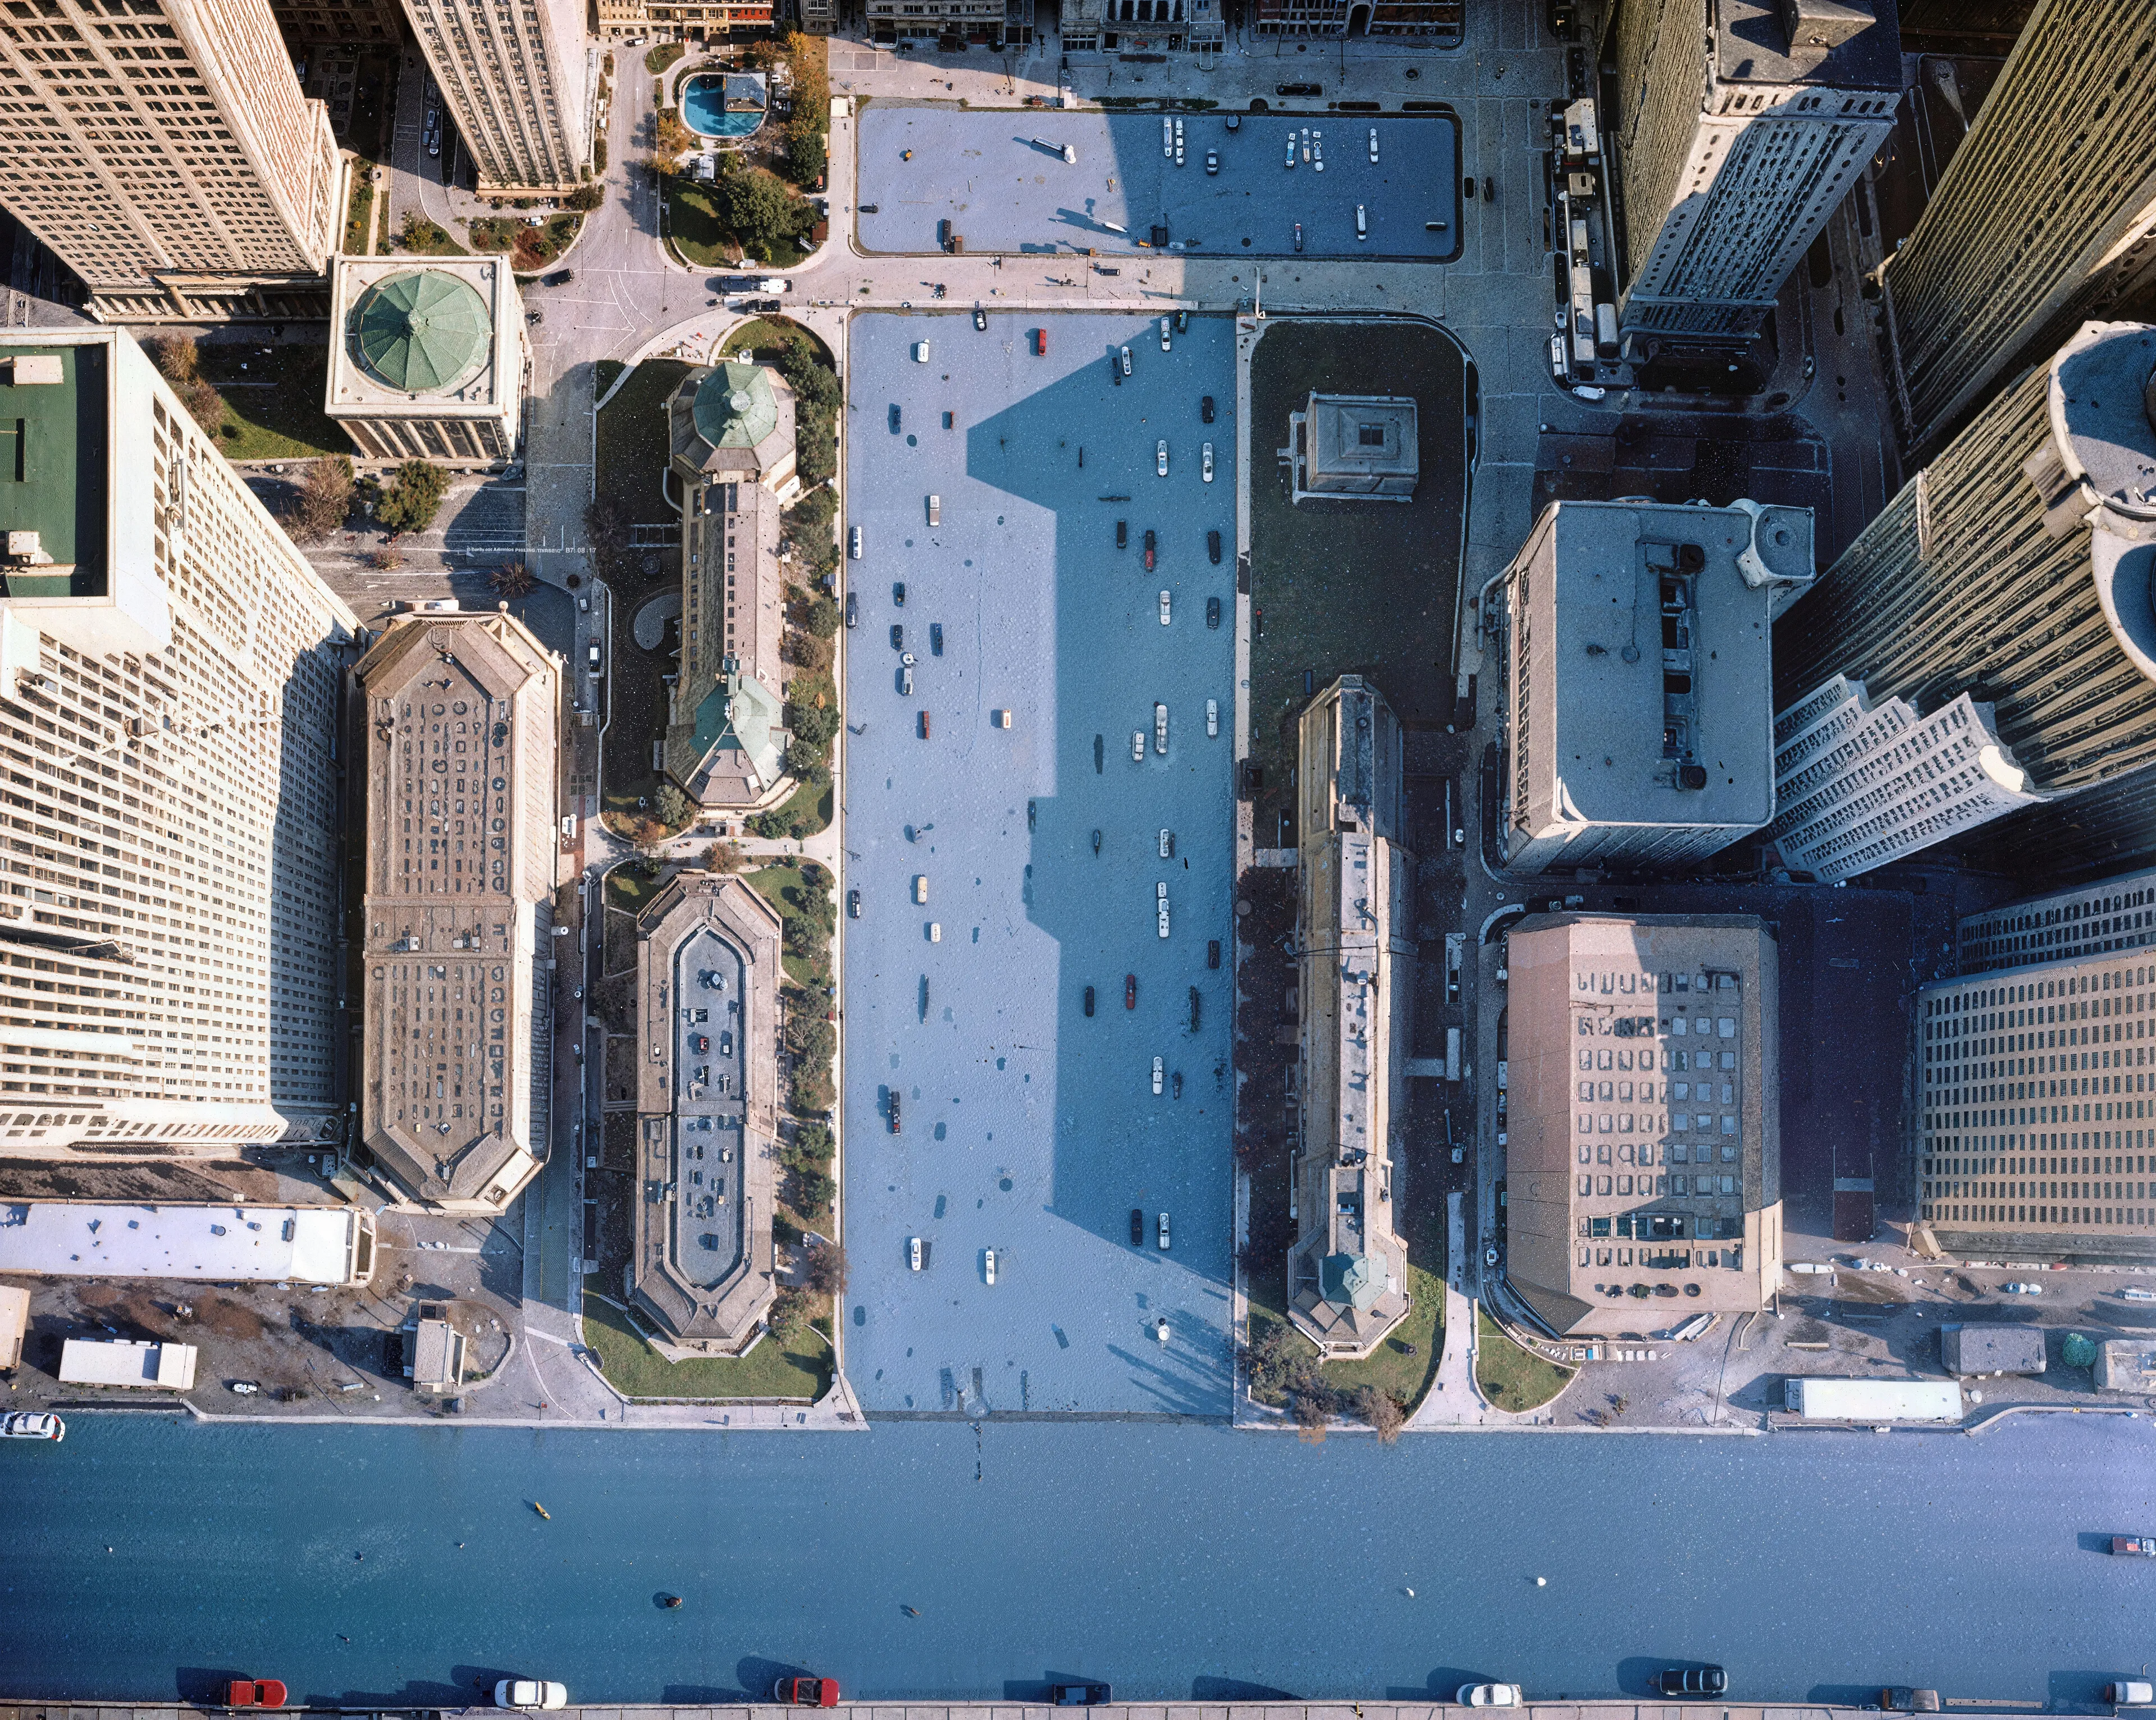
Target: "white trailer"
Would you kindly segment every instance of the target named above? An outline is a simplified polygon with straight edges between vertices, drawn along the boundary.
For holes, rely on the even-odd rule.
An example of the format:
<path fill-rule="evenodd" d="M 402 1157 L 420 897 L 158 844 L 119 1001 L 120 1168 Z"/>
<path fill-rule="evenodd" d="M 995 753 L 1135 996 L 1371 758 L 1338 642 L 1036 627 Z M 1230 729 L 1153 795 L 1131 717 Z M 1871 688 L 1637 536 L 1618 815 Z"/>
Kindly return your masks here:
<path fill-rule="evenodd" d="M 1785 1381 L 1784 1408 L 1804 1420 L 1878 1423 L 1897 1421 L 1958 1422 L 1964 1413 L 1961 1389 L 1957 1381 L 1908 1381 L 1793 1377 Z"/>
<path fill-rule="evenodd" d="M 62 1384 L 129 1387 L 186 1392 L 194 1386 L 198 1353 L 195 1346 L 178 1343 L 123 1340 L 106 1341 L 70 1338 L 64 1342 L 59 1378 Z"/>

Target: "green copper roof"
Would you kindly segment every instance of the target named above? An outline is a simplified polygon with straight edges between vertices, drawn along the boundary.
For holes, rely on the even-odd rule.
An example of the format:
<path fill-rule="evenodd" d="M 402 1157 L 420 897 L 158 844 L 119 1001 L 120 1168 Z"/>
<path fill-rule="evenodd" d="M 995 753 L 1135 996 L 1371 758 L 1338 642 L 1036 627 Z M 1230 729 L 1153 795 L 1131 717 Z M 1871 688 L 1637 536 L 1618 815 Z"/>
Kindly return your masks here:
<path fill-rule="evenodd" d="M 1381 1265 L 1368 1256 L 1341 1253 L 1326 1257 L 1321 1264 L 1321 1291 L 1326 1302 L 1352 1306 L 1358 1312 L 1367 1312 L 1388 1286 Z"/>
<path fill-rule="evenodd" d="M 411 394 L 445 393 L 465 382 L 485 362 L 492 341 L 491 317 L 485 300 L 468 281 L 439 270 L 420 270 L 398 275 L 376 283 L 362 294 L 351 313 L 347 331 L 357 357 L 367 372 L 388 387 Z"/>
<path fill-rule="evenodd" d="M 754 448 L 775 431 L 778 423 L 778 404 L 767 371 L 762 366 L 731 362 L 716 367 L 698 388 L 692 408 L 696 431 L 713 447 Z"/>

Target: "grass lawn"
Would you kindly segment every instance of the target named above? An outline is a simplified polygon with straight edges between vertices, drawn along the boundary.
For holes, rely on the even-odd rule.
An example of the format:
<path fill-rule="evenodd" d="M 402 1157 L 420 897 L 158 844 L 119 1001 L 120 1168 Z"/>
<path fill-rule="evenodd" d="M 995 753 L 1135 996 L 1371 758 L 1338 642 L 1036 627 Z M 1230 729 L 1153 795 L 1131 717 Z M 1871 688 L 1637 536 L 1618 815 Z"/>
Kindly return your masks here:
<path fill-rule="evenodd" d="M 685 51 L 685 44 L 676 43 L 668 43 L 652 46 L 644 57 L 647 70 L 654 76 L 661 75 L 682 58 Z"/>
<path fill-rule="evenodd" d="M 219 388 L 225 408 L 218 438 L 219 449 L 232 460 L 304 459 L 353 452 L 347 437 L 322 411 L 328 357 L 327 346 L 274 344 L 266 357 L 256 346 L 246 347 L 248 371 L 239 371 L 237 350 L 209 343 L 202 347 L 203 374 Z"/>
<path fill-rule="evenodd" d="M 703 269 L 733 266 L 742 259 L 742 248 L 721 220 L 714 189 L 684 177 L 670 177 L 667 182 L 668 231 L 678 252 L 687 263 Z"/>
<path fill-rule="evenodd" d="M 1573 1377 L 1573 1371 L 1559 1368 L 1515 1344 L 1478 1305 L 1477 1312 L 1478 1351 L 1476 1369 L 1477 1385 L 1494 1406 L 1509 1411 L 1522 1411 L 1541 1406 L 1553 1399 Z"/>
<path fill-rule="evenodd" d="M 616 1389 L 629 1398 L 721 1399 L 778 1399 L 811 1402 L 829 1389 L 833 1372 L 833 1353 L 828 1336 L 819 1328 L 797 1348 L 789 1350 L 768 1334 L 746 1356 L 737 1359 L 698 1359 L 670 1363 L 645 1341 L 621 1308 L 587 1294 L 583 1303 L 585 1341 L 600 1354 L 602 1372 Z"/>
<path fill-rule="evenodd" d="M 790 904 L 787 899 L 789 891 L 798 899 L 801 896 L 801 864 L 797 859 L 777 861 L 742 875 L 783 915 L 802 911 L 798 900 Z M 798 956 L 788 950 L 782 954 L 782 967 L 789 982 L 820 997 L 832 981 L 826 945 L 827 956 L 820 961 Z"/>
<path fill-rule="evenodd" d="M 616 379 L 626 367 L 623 362 L 611 359 L 597 361 L 594 368 L 594 382 L 593 398 L 595 401 L 603 398 Z"/>
<path fill-rule="evenodd" d="M 834 810 L 834 786 L 828 782 L 819 787 L 803 783 L 776 809 L 780 817 L 790 819 L 798 815 L 807 821 L 806 835 L 818 834 L 831 824 Z"/>
<path fill-rule="evenodd" d="M 829 348 L 808 328 L 789 321 L 758 318 L 741 325 L 727 337 L 721 350 L 721 357 L 766 353 L 775 358 L 783 348 L 803 345 L 816 361 L 826 369 L 835 368 Z"/>
<path fill-rule="evenodd" d="M 345 231 L 344 250 L 349 254 L 366 254 L 368 250 L 374 210 L 374 187 L 365 180 L 365 165 L 356 164 Z"/>
<path fill-rule="evenodd" d="M 598 417 L 595 453 L 597 485 L 632 524 L 674 525 L 680 519 L 661 488 L 670 457 L 665 404 L 691 367 L 678 361 L 654 359 L 639 365 Z M 632 603 L 679 578 L 669 557 L 666 569 L 649 568 L 649 577 L 640 587 L 626 590 L 617 582 L 616 597 Z"/>
<path fill-rule="evenodd" d="M 1428 1392 L 1442 1357 L 1443 1280 L 1409 1262 L 1409 1271 L 1411 1302 L 1409 1315 L 1369 1358 L 1360 1361 L 1326 1363 L 1321 1371 L 1327 1384 L 1346 1392 L 1368 1384 L 1397 1398 L 1411 1411 Z"/>
<path fill-rule="evenodd" d="M 608 905 L 638 914 L 670 879 L 676 868 L 664 867 L 658 877 L 647 877 L 633 864 L 615 868 L 606 875 L 606 889 Z"/>

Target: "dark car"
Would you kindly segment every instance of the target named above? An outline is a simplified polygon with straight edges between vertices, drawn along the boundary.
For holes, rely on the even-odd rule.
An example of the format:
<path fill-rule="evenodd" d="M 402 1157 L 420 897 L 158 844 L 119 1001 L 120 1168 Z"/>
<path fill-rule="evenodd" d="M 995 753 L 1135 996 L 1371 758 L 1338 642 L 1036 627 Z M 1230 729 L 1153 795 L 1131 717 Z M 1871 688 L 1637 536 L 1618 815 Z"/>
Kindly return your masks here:
<path fill-rule="evenodd" d="M 1116 523 L 1116 547 L 1120 550 L 1127 547 L 1127 521 L 1119 519 Z"/>
<path fill-rule="evenodd" d="M 1206 609 L 1206 624 L 1209 629 L 1217 630 L 1219 625 L 1221 611 L 1219 600 L 1217 596 L 1208 597 Z"/>
<path fill-rule="evenodd" d="M 1937 1713 L 1942 1712 L 1939 1693 L 1934 1689 L 1908 1687 L 1885 1687 L 1880 1692 L 1879 1706 L 1883 1712 L 1908 1713 Z"/>
<path fill-rule="evenodd" d="M 888 408 L 888 427 L 891 434 L 896 435 L 902 432 L 902 415 L 901 405 L 893 403 Z"/>
<path fill-rule="evenodd" d="M 1187 332 L 1189 314 L 1187 308 L 1179 308 L 1175 314 L 1175 332 L 1181 333 Z"/>
<path fill-rule="evenodd" d="M 1083 1012 L 1086 1017 L 1091 1018 L 1094 1015 L 1096 1001 L 1095 988 L 1089 985 L 1083 988 Z"/>
<path fill-rule="evenodd" d="M 859 919 L 861 916 L 861 896 L 859 889 L 851 889 L 848 894 L 848 907 L 850 917 Z"/>
<path fill-rule="evenodd" d="M 1486 176 L 1482 181 L 1484 201 L 1493 203 L 1496 200 L 1495 178 Z"/>
<path fill-rule="evenodd" d="M 902 624 L 895 623 L 891 625 L 890 633 L 890 643 L 891 649 L 902 651 L 904 648 Z"/>
<path fill-rule="evenodd" d="M 844 615 L 845 625 L 850 629 L 855 627 L 858 622 L 858 599 L 856 594 L 850 591 L 847 594 Z"/>
<path fill-rule="evenodd" d="M 1727 1682 L 1726 1670 L 1718 1666 L 1705 1665 L 1688 1667 L 1666 1669 L 1656 1676 L 1656 1688 L 1666 1697 L 1702 1696 L 1718 1697 L 1727 1694 Z"/>
<path fill-rule="evenodd" d="M 1130 1215 L 1131 1241 L 1133 1246 L 1142 1247 L 1145 1240 L 1145 1215 L 1142 1209 L 1132 1208 Z"/>
<path fill-rule="evenodd" d="M 1111 1689 L 1107 1684 L 1096 1682 L 1059 1683 L 1050 1685 L 1051 1703 L 1055 1706 L 1087 1706 L 1106 1704 L 1111 1701 Z"/>
<path fill-rule="evenodd" d="M 1284 97 L 1314 97 L 1322 94 L 1322 85 L 1312 82 L 1291 82 L 1276 85 L 1276 95 Z"/>
<path fill-rule="evenodd" d="M 573 270 L 563 269 L 545 275 L 542 279 L 542 284 L 549 287 L 563 285 L 570 283 L 573 278 Z"/>
<path fill-rule="evenodd" d="M 1463 178 L 1463 194 L 1467 200 L 1473 200 L 1476 195 L 1476 180 L 1471 176 L 1467 176 Z"/>
<path fill-rule="evenodd" d="M 1221 562 L 1222 547 L 1221 535 L 1218 529 L 1209 530 L 1207 540 L 1209 557 L 1211 564 L 1217 565 Z"/>
<path fill-rule="evenodd" d="M 1125 992 L 1127 1009 L 1134 1009 L 1136 1006 L 1137 984 L 1135 973 L 1127 974 Z"/>
<path fill-rule="evenodd" d="M 895 1136 L 901 1132 L 901 1102 L 898 1090 L 894 1086 L 889 1093 L 888 1117 L 889 1132 Z"/>
<path fill-rule="evenodd" d="M 1207 395 L 1201 397 L 1201 423 L 1210 424 L 1215 421 L 1215 404 L 1214 397 Z"/>
<path fill-rule="evenodd" d="M 941 657 L 943 651 L 943 631 L 940 623 L 932 623 L 930 628 L 930 642 L 932 655 Z"/>
<path fill-rule="evenodd" d="M 1156 567 L 1157 537 L 1154 530 L 1148 528 L 1143 535 L 1144 566 L 1149 572 Z"/>
<path fill-rule="evenodd" d="M 894 606 L 901 608 L 905 606 L 906 588 L 903 580 L 893 583 L 892 590 Z"/>

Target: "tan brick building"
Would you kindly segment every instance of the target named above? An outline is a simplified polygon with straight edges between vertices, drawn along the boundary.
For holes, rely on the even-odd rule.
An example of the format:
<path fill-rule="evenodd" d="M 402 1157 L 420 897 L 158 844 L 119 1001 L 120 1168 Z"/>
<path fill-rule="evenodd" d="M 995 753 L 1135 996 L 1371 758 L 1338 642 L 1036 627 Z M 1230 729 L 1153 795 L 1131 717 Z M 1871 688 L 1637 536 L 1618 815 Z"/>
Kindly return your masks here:
<path fill-rule="evenodd" d="M 593 98 L 583 0 L 530 0 L 520 6 L 490 8 L 479 0 L 406 0 L 406 14 L 462 140 L 474 158 L 480 190 L 562 193 L 576 188 L 590 167 Z"/>
<path fill-rule="evenodd" d="M 458 468 L 500 467 L 516 457 L 530 354 L 520 294 L 507 259 L 459 257 L 432 259 L 422 269 L 400 259 L 340 257 L 335 264 L 331 326 L 339 332 L 328 366 L 325 413 L 344 429 L 364 459 L 388 462 L 418 458 Z"/>

